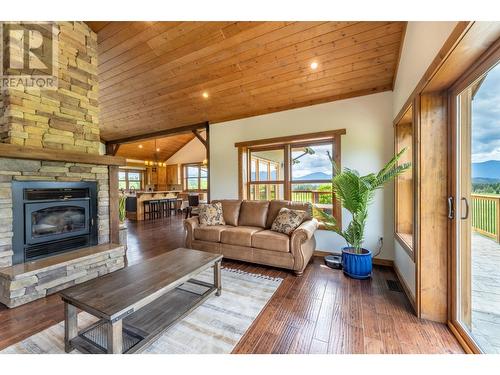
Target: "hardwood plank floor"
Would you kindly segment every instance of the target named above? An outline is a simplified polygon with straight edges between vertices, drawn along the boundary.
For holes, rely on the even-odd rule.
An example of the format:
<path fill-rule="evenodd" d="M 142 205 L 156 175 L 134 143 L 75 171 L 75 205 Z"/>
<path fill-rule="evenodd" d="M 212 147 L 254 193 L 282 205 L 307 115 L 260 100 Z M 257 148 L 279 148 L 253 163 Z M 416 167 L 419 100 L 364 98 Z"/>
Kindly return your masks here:
<path fill-rule="evenodd" d="M 462 348 L 445 325 L 417 319 L 413 314 L 409 303 L 403 293 L 390 291 L 385 280 L 396 280 L 396 276 L 390 268 L 376 266 L 372 280 L 359 281 L 347 278 L 340 271 L 328 269 L 320 258 L 314 258 L 302 277 L 295 277 L 292 273 L 269 267 L 264 267 L 236 261 L 224 261 L 223 266 L 284 279 L 278 290 L 235 348 L 233 353 L 463 353 Z M 57 294 L 14 309 L 8 309 L 0 303 L 0 350 L 26 338 L 63 320 L 63 306 Z M 183 246 L 184 236 L 181 215 L 174 217 L 142 222 L 129 222 L 128 264 L 134 264 L 140 261 Z"/>

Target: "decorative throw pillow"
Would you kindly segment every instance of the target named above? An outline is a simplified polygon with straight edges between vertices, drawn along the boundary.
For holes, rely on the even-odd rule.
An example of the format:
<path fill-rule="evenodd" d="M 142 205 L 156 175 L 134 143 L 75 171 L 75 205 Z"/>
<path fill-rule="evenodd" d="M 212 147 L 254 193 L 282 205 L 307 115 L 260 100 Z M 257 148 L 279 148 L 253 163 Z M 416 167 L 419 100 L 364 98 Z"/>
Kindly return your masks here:
<path fill-rule="evenodd" d="M 226 225 L 223 217 L 223 213 L 222 204 L 219 202 L 215 203 L 209 204 L 203 204 L 199 206 L 199 221 L 200 225 L 214 226 L 215 225 Z"/>
<path fill-rule="evenodd" d="M 277 216 L 272 225 L 271 230 L 289 235 L 303 222 L 307 214 L 307 211 L 298 210 L 294 210 L 284 207 L 280 209 L 280 210 Z"/>

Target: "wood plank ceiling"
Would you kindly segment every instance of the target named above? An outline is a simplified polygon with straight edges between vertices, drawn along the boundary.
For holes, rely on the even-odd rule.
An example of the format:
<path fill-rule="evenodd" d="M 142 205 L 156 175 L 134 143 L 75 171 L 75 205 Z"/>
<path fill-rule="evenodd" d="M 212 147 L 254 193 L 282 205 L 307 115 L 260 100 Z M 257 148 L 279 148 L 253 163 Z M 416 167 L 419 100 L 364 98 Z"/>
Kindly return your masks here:
<path fill-rule="evenodd" d="M 98 34 L 99 80 L 100 84 L 101 136 L 106 141 L 168 129 L 206 121 L 214 123 L 388 90 L 392 89 L 405 22 L 87 22 Z M 310 68 L 313 62 L 317 63 L 317 69 Z"/>
<path fill-rule="evenodd" d="M 163 162 L 167 160 L 195 137 L 193 133 L 186 133 L 184 134 L 180 134 L 173 136 L 156 139 L 151 139 L 138 142 L 129 143 L 120 145 L 116 155 L 125 157 L 130 159 L 154 161 L 159 161 Z"/>

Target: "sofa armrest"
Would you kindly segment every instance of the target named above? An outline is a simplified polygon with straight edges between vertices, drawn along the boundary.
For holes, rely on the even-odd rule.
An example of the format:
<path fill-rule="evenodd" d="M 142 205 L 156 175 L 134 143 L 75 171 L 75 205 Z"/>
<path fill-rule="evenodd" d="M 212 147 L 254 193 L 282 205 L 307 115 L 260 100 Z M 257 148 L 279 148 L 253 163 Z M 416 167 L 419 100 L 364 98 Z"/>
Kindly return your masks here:
<path fill-rule="evenodd" d="M 197 226 L 198 228 L 199 222 L 198 217 L 190 217 L 192 218 L 185 219 L 183 223 L 186 231 L 185 243 L 185 247 L 187 248 L 191 248 L 192 241 L 194 240 L 194 230 Z"/>
<path fill-rule="evenodd" d="M 291 245 L 291 252 L 294 258 L 294 269 L 297 274 L 301 274 L 307 265 L 316 247 L 316 241 L 314 235 L 320 223 L 315 219 L 304 221 L 291 235 L 290 243 Z"/>

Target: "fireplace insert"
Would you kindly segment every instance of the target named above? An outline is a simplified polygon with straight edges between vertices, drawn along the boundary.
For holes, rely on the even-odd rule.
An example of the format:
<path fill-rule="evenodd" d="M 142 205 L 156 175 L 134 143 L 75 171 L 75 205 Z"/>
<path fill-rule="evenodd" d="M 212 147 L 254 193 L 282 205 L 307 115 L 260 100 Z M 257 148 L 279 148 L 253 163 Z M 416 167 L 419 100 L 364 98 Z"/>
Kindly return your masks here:
<path fill-rule="evenodd" d="M 14 264 L 42 258 L 59 253 L 97 244 L 97 200 L 96 193 L 97 187 L 95 182 L 47 182 L 14 182 L 12 186 L 14 214 L 13 260 Z"/>

